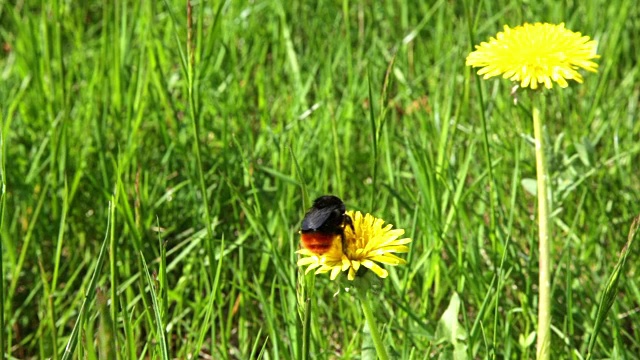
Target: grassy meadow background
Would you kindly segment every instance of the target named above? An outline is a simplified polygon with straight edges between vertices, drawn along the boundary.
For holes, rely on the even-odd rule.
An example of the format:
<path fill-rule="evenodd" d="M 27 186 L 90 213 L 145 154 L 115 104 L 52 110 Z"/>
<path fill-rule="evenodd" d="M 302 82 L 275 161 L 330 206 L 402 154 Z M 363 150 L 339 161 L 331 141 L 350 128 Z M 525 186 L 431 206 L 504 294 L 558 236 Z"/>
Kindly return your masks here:
<path fill-rule="evenodd" d="M 259 1 L 193 2 L 193 69 L 187 58 L 187 8 L 184 1 L 26 1 L 0 2 L 0 80 L 2 215 L 2 350 L 8 358 L 127 358 L 300 359 L 303 336 L 298 300 L 300 270 L 296 267 L 300 221 L 313 198 L 329 193 L 341 196 L 348 208 L 372 213 L 401 228 L 413 239 L 407 265 L 392 269 L 374 303 L 384 341 L 398 358 L 528 359 L 534 357 L 537 296 L 537 236 L 533 134 L 526 91 L 520 93 L 515 107 L 507 80 L 481 81 L 463 62 L 473 46 L 509 26 L 538 21 L 558 23 L 599 40 L 599 73 L 585 75 L 585 82 L 544 92 L 553 202 L 552 293 L 552 359 L 586 358 L 601 293 L 625 243 L 632 220 L 640 211 L 640 66 L 640 10 L 634 0 L 558 1 Z M 356 299 L 325 275 L 316 278 L 312 301 L 310 359 L 367 358 L 364 319 Z M 640 351 L 640 294 L 636 248 L 632 248 L 619 282 L 619 292 L 594 346 L 593 358 L 636 359 Z"/>

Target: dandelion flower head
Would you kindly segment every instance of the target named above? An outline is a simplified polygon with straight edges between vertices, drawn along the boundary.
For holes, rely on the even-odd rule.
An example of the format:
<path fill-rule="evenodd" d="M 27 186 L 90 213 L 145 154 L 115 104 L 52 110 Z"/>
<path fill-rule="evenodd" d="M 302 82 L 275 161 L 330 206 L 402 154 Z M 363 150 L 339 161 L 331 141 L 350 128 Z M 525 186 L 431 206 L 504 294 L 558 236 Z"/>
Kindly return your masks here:
<path fill-rule="evenodd" d="M 500 75 L 513 81 L 518 82 L 520 87 L 526 88 L 537 89 L 539 84 L 543 84 L 547 89 L 551 89 L 555 81 L 562 89 L 568 86 L 567 80 L 572 79 L 582 84 L 583 79 L 581 74 L 576 70 L 580 68 L 592 72 L 597 72 L 598 65 L 591 60 L 599 58 L 596 52 L 597 42 L 580 33 L 573 32 L 565 28 L 563 23 L 557 25 L 545 23 L 530 24 L 526 23 L 513 29 L 505 24 L 503 32 L 499 32 L 494 38 L 475 46 L 476 50 L 470 53 L 466 59 L 466 65 L 480 68 L 477 75 L 484 75 L 484 79 Z"/>
<path fill-rule="evenodd" d="M 364 215 L 358 211 L 347 211 L 346 214 L 350 216 L 353 222 L 353 228 L 345 225 L 344 234 L 344 249 L 341 235 L 336 235 L 330 249 L 321 255 L 304 248 L 297 252 L 303 256 L 297 261 L 297 266 L 307 266 L 306 273 L 315 270 L 315 274 L 330 273 L 331 280 L 335 280 L 341 272 L 348 271 L 348 280 L 354 280 L 358 271 L 362 266 L 372 271 L 381 278 L 387 278 L 388 272 L 378 264 L 394 265 L 406 264 L 405 260 L 393 254 L 408 252 L 409 248 L 405 245 L 410 243 L 412 239 L 400 238 L 404 233 L 404 229 L 393 229 L 393 225 L 389 224 L 385 225 L 383 220 L 368 214 Z"/>

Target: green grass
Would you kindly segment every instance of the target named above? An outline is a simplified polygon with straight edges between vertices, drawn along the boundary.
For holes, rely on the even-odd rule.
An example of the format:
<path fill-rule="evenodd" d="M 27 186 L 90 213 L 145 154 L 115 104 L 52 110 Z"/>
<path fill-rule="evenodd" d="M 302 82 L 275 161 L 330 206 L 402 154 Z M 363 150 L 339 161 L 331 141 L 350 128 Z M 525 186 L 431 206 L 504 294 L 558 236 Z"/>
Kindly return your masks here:
<path fill-rule="evenodd" d="M 583 359 L 592 346 L 592 358 L 634 359 L 640 351 L 640 288 L 637 281 L 637 247 L 630 246 L 626 266 L 616 265 L 634 217 L 640 213 L 640 169 L 639 74 L 640 11 L 633 0 L 569 2 L 466 1 L 342 2 L 231 1 L 193 3 L 193 69 L 187 48 L 187 7 L 183 1 L 0 2 L 0 80 L 2 215 L 1 219 L 3 327 L 0 347 L 8 358 L 94 359 L 99 358 L 176 358 L 285 359 L 366 358 L 364 320 L 357 298 L 323 276 L 315 278 L 308 332 L 300 315 L 297 257 L 299 224 L 313 197 L 330 193 L 340 195 L 350 209 L 370 212 L 405 230 L 413 240 L 407 266 L 392 268 L 373 304 L 384 342 L 398 359 L 418 359 L 465 354 L 470 359 L 534 358 L 537 308 L 537 235 L 535 185 L 533 130 L 526 96 L 521 97 L 522 108 L 513 105 L 507 80 L 480 81 L 463 62 L 471 48 L 508 25 L 537 21 L 560 22 L 599 41 L 599 74 L 586 74 L 584 84 L 546 91 L 543 113 L 550 150 L 547 154 L 554 193 L 552 224 L 552 359 Z M 613 271 L 619 288 L 603 295 Z M 596 325 L 601 326 L 598 337 L 589 344 Z M 486 112 L 486 145 L 481 108 Z M 597 313 L 612 303 L 608 316 Z"/>

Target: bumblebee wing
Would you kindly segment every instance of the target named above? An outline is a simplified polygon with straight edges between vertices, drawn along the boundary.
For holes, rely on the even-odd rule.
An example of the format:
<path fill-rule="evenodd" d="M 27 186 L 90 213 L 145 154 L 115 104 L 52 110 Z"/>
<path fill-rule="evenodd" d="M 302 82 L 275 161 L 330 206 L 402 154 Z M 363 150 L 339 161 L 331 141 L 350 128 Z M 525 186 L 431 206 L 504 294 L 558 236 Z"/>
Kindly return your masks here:
<path fill-rule="evenodd" d="M 334 210 L 333 208 L 322 208 L 320 209 L 313 209 L 306 214 L 302 222 L 301 230 L 304 232 L 307 231 L 316 231 L 326 223 L 326 222 L 331 216 Z"/>

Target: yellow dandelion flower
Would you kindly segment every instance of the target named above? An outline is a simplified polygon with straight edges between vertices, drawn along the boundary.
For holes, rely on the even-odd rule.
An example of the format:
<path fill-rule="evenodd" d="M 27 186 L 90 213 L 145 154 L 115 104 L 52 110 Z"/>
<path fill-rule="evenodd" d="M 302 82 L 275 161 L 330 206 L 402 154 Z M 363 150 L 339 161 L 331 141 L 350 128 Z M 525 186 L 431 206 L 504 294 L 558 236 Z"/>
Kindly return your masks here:
<path fill-rule="evenodd" d="M 499 32 L 494 38 L 475 46 L 476 50 L 470 53 L 466 59 L 466 66 L 479 67 L 478 75 L 484 75 L 484 79 L 500 75 L 513 81 L 519 82 L 520 87 L 526 88 L 537 89 L 539 84 L 543 84 L 546 88 L 551 89 L 555 81 L 562 89 L 568 86 L 567 79 L 572 79 L 582 84 L 583 79 L 577 69 L 581 68 L 591 72 L 597 72 L 598 65 L 590 60 L 600 58 L 596 53 L 597 42 L 578 33 L 565 29 L 564 23 L 557 25 L 545 23 L 530 24 L 526 23 L 514 28 L 504 25 L 504 32 Z"/>
<path fill-rule="evenodd" d="M 393 225 L 389 224 L 385 225 L 383 220 L 368 214 L 364 215 L 358 211 L 347 211 L 346 214 L 350 216 L 353 222 L 353 229 L 349 226 L 345 226 L 344 233 L 344 250 L 341 235 L 335 235 L 331 248 L 327 251 L 320 255 L 304 248 L 296 252 L 303 256 L 297 262 L 297 266 L 307 266 L 306 273 L 315 270 L 315 274 L 330 273 L 331 280 L 335 280 L 341 272 L 348 271 L 348 280 L 354 280 L 357 272 L 362 265 L 382 278 L 386 278 L 388 274 L 387 270 L 383 269 L 378 263 L 395 266 L 395 265 L 406 264 L 405 260 L 396 256 L 392 253 L 405 253 L 410 249 L 406 246 L 412 239 L 404 238 L 398 238 L 404 234 L 404 229 L 392 229 Z"/>

